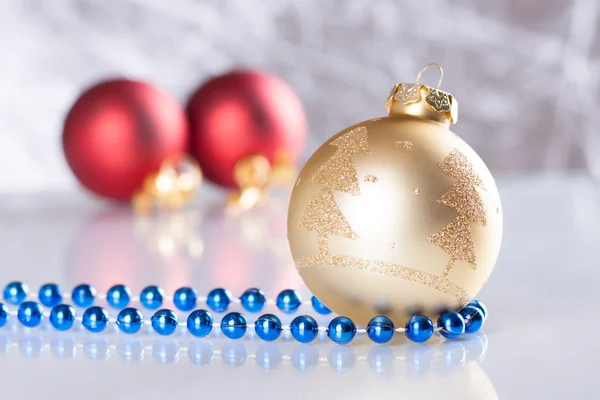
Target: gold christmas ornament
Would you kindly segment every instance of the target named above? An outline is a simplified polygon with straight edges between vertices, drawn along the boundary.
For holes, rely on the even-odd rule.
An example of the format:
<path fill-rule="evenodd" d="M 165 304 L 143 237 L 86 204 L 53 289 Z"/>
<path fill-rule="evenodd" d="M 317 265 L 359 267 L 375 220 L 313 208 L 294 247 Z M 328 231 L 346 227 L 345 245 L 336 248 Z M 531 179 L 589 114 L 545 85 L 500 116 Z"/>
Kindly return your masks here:
<path fill-rule="evenodd" d="M 302 278 L 314 295 L 336 313 L 347 316 L 364 326 L 373 316 L 385 314 L 401 327 L 410 315 L 419 312 L 434 318 L 443 310 L 460 308 L 475 296 L 489 277 L 499 253 L 502 233 L 501 203 L 494 179 L 481 159 L 466 143 L 448 129 L 457 119 L 457 101 L 449 94 L 441 91 L 442 69 L 436 64 L 428 64 L 419 74 L 415 84 L 397 84 L 385 102 L 390 116 L 365 121 L 345 129 L 324 143 L 310 158 L 299 175 L 292 194 L 288 217 L 288 239 L 296 266 Z M 419 83 L 422 72 L 431 65 L 440 69 L 440 78 L 436 89 Z"/>

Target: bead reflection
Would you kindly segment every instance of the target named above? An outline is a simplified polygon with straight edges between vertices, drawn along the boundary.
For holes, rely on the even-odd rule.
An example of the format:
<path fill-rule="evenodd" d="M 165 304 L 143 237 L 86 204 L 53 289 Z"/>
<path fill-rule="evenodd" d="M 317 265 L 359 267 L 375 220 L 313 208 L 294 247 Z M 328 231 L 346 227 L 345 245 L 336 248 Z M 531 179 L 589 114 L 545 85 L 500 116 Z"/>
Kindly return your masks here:
<path fill-rule="evenodd" d="M 466 352 L 466 361 L 474 361 L 481 362 L 484 358 L 487 351 L 488 342 L 486 335 L 473 335 L 466 340 L 462 340 L 461 342 L 465 348 Z"/>
<path fill-rule="evenodd" d="M 117 346 L 117 352 L 122 359 L 129 362 L 142 361 L 144 358 L 144 353 L 145 351 L 143 342 L 139 339 L 133 338 L 122 338 L 119 342 Z"/>
<path fill-rule="evenodd" d="M 93 360 L 105 360 L 109 358 L 110 348 L 108 340 L 104 338 L 100 337 L 91 337 L 84 340 L 83 347 L 84 354 L 89 358 Z"/>
<path fill-rule="evenodd" d="M 422 375 L 432 367 L 434 358 L 434 351 L 430 346 L 422 343 L 413 343 L 407 348 L 406 357 L 406 363 L 409 371 L 416 376 Z"/>
<path fill-rule="evenodd" d="M 449 372 L 457 368 L 463 367 L 466 361 L 466 352 L 462 341 L 457 341 L 449 340 L 441 343 L 440 348 L 439 357 L 441 358 L 440 362 L 436 362 L 436 370 L 443 372 Z"/>
<path fill-rule="evenodd" d="M 353 350 L 348 346 L 334 346 L 331 350 L 328 358 L 329 364 L 332 368 L 338 372 L 344 372 L 349 370 L 353 368 L 356 361 L 356 357 Z"/>
<path fill-rule="evenodd" d="M 282 358 L 282 353 L 278 344 L 274 343 L 261 343 L 258 347 L 256 353 L 256 363 L 260 366 L 265 369 L 272 369 L 276 368 L 281 364 Z"/>
<path fill-rule="evenodd" d="M 62 359 L 67 359 L 76 357 L 77 351 L 77 344 L 74 338 L 70 337 L 65 337 L 63 338 L 58 338 L 52 341 L 50 345 L 50 349 L 54 355 Z"/>
<path fill-rule="evenodd" d="M 177 341 L 167 340 L 158 340 L 153 344 L 152 349 L 152 354 L 155 359 L 164 364 L 172 363 L 176 362 L 179 358 L 179 347 Z"/>
<path fill-rule="evenodd" d="M 240 366 L 244 364 L 248 357 L 248 350 L 245 344 L 238 342 L 226 342 L 223 346 L 221 355 L 222 359 L 227 365 L 235 367 Z"/>
<path fill-rule="evenodd" d="M 8 353 L 10 345 L 10 342 L 9 337 L 6 333 L 2 332 L 0 332 L 0 353 L 4 354 Z"/>
<path fill-rule="evenodd" d="M 43 349 L 43 341 L 42 337 L 35 335 L 30 336 L 26 336 L 22 338 L 19 342 L 19 350 L 22 355 L 28 358 L 35 358 L 39 357 L 42 353 Z"/>
<path fill-rule="evenodd" d="M 319 357 L 318 352 L 315 346 L 308 344 L 299 344 L 295 349 L 292 354 L 291 359 L 293 366 L 301 372 L 305 372 L 311 370 L 316 367 L 319 361 Z"/>
<path fill-rule="evenodd" d="M 369 352 L 368 357 L 368 361 L 370 368 L 374 371 L 378 373 L 388 373 L 392 371 L 394 367 L 395 360 L 395 356 L 391 348 L 387 346 L 377 346 L 372 348 Z"/>
<path fill-rule="evenodd" d="M 38 327 L 38 329 L 42 332 L 51 332 L 55 330 L 49 321 L 48 318 L 44 318 Z"/>
<path fill-rule="evenodd" d="M 212 363 L 214 359 L 214 350 L 212 345 L 210 342 L 200 341 L 193 341 L 188 344 L 188 357 L 193 364 L 200 365 L 208 365 Z"/>
<path fill-rule="evenodd" d="M 431 371 L 441 374 L 447 374 L 465 368 L 468 363 L 479 363 L 484 359 L 487 348 L 487 338 L 483 334 L 466 337 L 462 340 L 444 341 L 430 344 L 420 343 L 409 343 L 395 346 L 383 345 L 364 347 L 354 347 L 342 345 L 305 344 L 299 343 L 292 347 L 285 341 L 266 342 L 258 341 L 243 342 L 239 341 L 217 340 L 220 348 L 215 349 L 209 340 L 196 340 L 190 336 L 181 343 L 175 340 L 162 339 L 152 343 L 152 356 L 161 363 L 166 364 L 178 362 L 180 352 L 187 353 L 187 358 L 195 365 L 209 365 L 214 363 L 216 355 L 220 355 L 221 361 L 227 365 L 237 367 L 246 364 L 247 358 L 254 358 L 255 364 L 266 370 L 272 370 L 283 367 L 292 367 L 302 372 L 325 368 L 340 373 L 349 371 L 355 368 L 368 368 L 376 374 L 386 374 L 401 371 L 412 377 L 421 377 Z M 0 330 L 0 354 L 17 350 L 22 355 L 28 358 L 35 358 L 41 355 L 47 346 L 57 358 L 66 359 L 77 357 L 80 344 L 77 338 L 59 333 L 46 339 L 42 336 L 32 335 L 28 330 L 22 331 L 15 335 L 16 339 L 11 341 L 13 334 L 9 327 Z M 113 351 L 125 362 L 143 361 L 147 345 L 144 339 L 138 336 L 110 337 L 111 342 L 103 335 L 85 337 L 81 345 L 85 356 L 93 360 L 107 360 Z M 319 357 L 319 352 L 326 353 L 328 357 Z M 285 353 L 284 348 L 292 353 Z"/>

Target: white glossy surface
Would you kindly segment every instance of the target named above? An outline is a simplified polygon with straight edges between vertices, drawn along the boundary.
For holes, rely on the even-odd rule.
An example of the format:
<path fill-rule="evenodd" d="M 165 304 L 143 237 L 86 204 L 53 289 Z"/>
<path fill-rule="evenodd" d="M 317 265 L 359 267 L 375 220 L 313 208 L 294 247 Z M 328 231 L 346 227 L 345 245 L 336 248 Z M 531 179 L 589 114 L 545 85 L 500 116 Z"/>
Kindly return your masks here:
<path fill-rule="evenodd" d="M 505 238 L 497 269 L 479 296 L 491 313 L 483 334 L 460 341 L 433 341 L 427 345 L 414 345 L 401 338 L 387 346 L 375 346 L 362 339 L 349 346 L 334 346 L 325 341 L 303 346 L 289 340 L 268 344 L 252 338 L 231 342 L 215 336 L 206 341 L 182 335 L 166 338 L 145 334 L 127 337 L 117 332 L 95 335 L 84 332 L 58 333 L 50 329 L 23 330 L 20 326 L 0 328 L 0 397 L 4 399 L 29 398 L 94 399 L 147 398 L 283 399 L 418 398 L 455 399 L 592 398 L 597 379 L 600 323 L 598 317 L 600 273 L 597 250 L 600 233 L 600 185 L 582 176 L 547 176 L 499 178 L 506 219 Z M 113 208 L 76 193 L 0 196 L 0 286 L 15 278 L 27 282 L 34 291 L 46 281 L 57 281 L 67 289 L 80 282 L 92 282 L 101 292 L 117 281 L 130 284 L 135 293 L 149 283 L 158 283 L 169 292 L 182 285 L 191 283 L 203 293 L 216 286 L 226 286 L 239 295 L 246 287 L 259 286 L 272 296 L 285 287 L 303 288 L 289 257 L 285 237 L 286 202 L 276 200 L 248 214 L 223 216 L 218 192 L 210 192 L 200 200 L 198 209 L 158 218 L 133 219 L 127 209 Z M 312 369 L 302 372 L 302 360 Z"/>

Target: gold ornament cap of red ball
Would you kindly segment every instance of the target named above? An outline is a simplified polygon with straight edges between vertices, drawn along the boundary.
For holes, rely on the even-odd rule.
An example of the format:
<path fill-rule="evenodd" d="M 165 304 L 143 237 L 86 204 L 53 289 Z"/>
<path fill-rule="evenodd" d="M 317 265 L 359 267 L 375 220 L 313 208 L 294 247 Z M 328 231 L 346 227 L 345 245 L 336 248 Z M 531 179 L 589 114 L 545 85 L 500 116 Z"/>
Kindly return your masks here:
<path fill-rule="evenodd" d="M 288 241 L 297 270 L 312 293 L 335 313 L 347 316 L 364 327 L 375 315 L 388 315 L 397 326 L 403 326 L 411 315 L 422 313 L 434 319 L 444 310 L 461 308 L 477 294 L 493 270 L 500 248 L 503 224 L 500 199 L 494 179 L 482 160 L 463 140 L 448 129 L 457 119 L 458 104 L 453 96 L 440 90 L 443 71 L 437 64 L 428 64 L 419 74 L 414 84 L 396 84 L 385 103 L 390 115 L 365 121 L 346 128 L 325 142 L 309 159 L 300 173 L 292 193 L 288 216 Z M 421 73 L 432 65 L 440 70 L 440 79 L 436 88 L 420 84 Z"/>

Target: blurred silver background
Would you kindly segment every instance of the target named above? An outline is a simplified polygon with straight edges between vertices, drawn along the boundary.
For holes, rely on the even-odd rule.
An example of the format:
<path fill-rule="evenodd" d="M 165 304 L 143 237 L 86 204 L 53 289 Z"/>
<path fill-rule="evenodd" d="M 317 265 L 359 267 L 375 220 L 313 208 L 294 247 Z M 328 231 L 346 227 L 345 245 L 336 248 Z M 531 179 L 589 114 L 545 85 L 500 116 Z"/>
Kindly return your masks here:
<path fill-rule="evenodd" d="M 0 1 L 0 191 L 22 191 L 68 187 L 75 183 L 63 159 L 60 139 L 63 117 L 81 89 L 105 77 L 124 76 L 149 81 L 183 101 L 206 78 L 240 66 L 270 70 L 283 78 L 296 90 L 305 105 L 311 129 L 307 155 L 325 139 L 350 124 L 385 113 L 383 102 L 393 83 L 412 80 L 425 63 L 438 62 L 445 68 L 444 88 L 460 101 L 460 119 L 453 129 L 476 149 L 492 170 L 528 170 L 589 168 L 600 172 L 600 84 L 600 3 L 596 0 L 502 0 L 485 2 L 473 0 L 429 0 L 409 1 L 387 0 L 109 0 Z M 433 86 L 438 77 L 428 71 L 423 81 Z"/>

